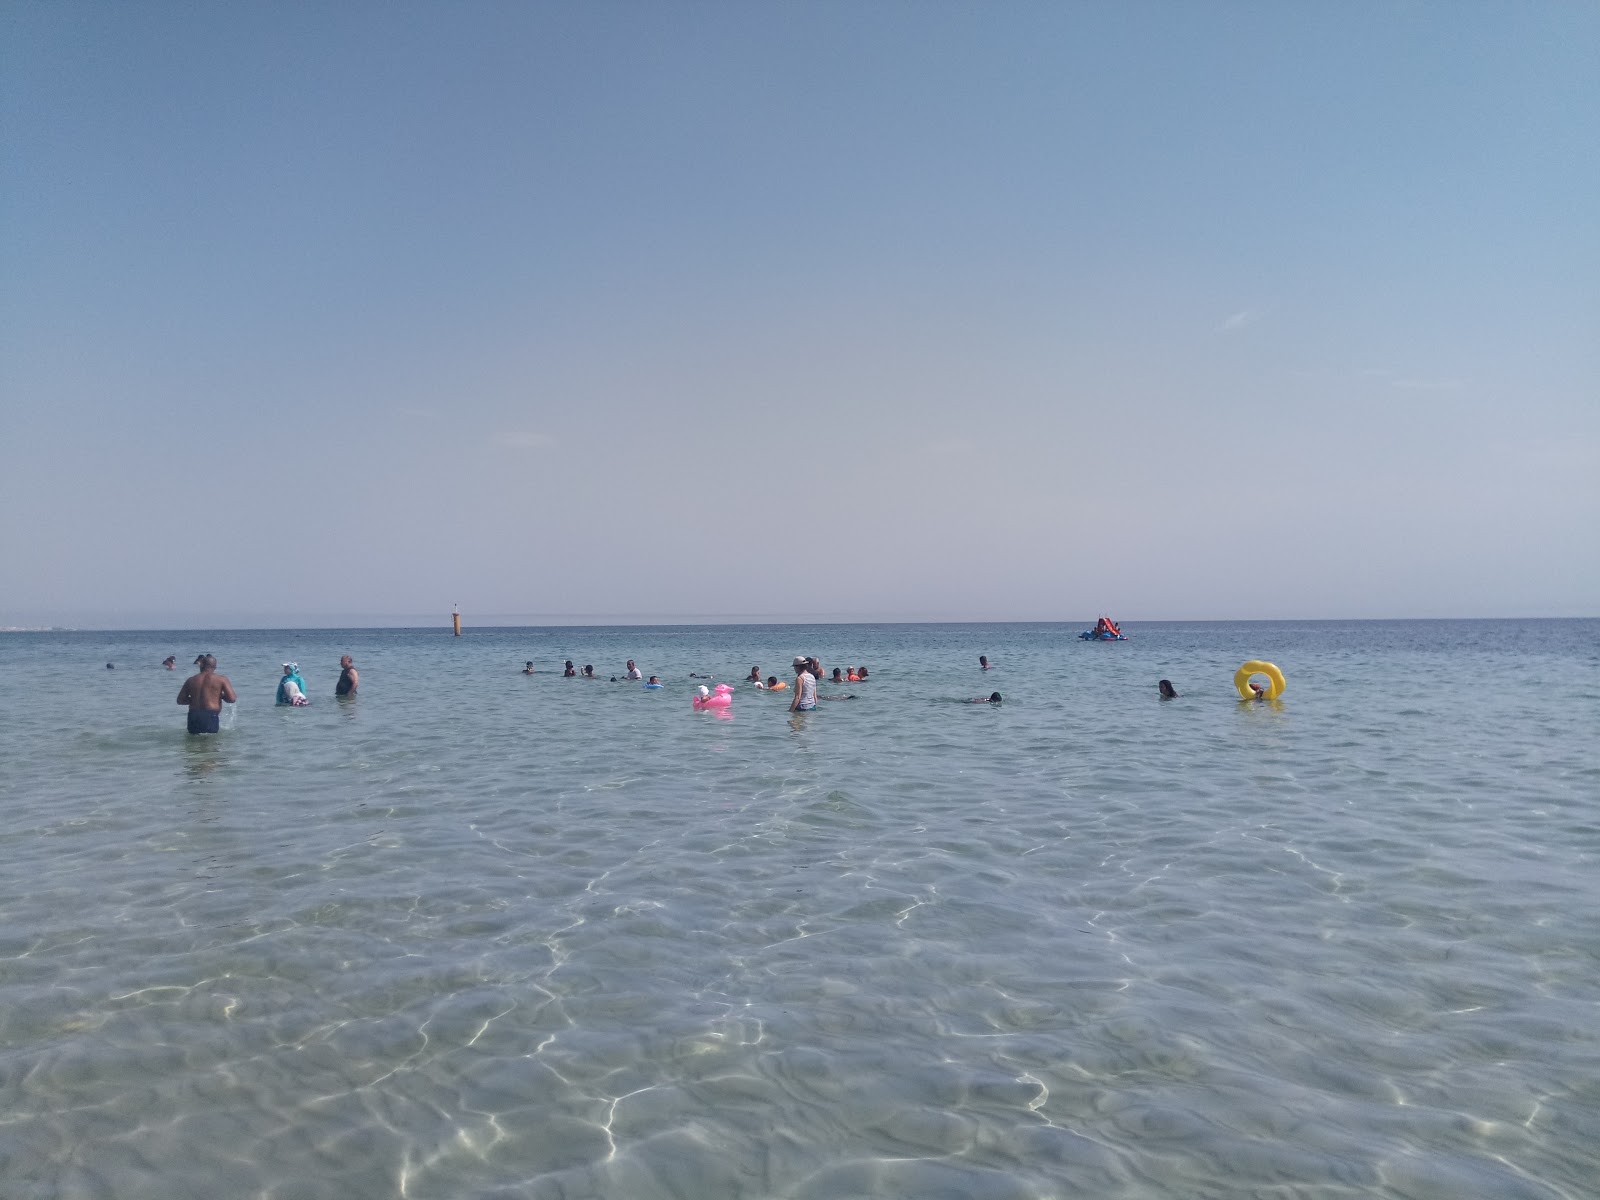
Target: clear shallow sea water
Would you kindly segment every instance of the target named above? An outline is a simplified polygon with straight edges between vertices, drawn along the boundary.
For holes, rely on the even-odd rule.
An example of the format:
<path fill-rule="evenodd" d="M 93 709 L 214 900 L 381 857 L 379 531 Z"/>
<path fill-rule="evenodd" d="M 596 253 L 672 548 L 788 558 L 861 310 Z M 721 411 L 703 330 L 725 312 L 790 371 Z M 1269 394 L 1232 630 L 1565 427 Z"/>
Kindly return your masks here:
<path fill-rule="evenodd" d="M 1083 644 L 1060 625 L 736 627 L 418 631 L 0 634 L 0 1197 L 23 1198 L 437 1198 L 1242 1197 L 1564 1198 L 1600 1196 L 1600 621 L 1131 624 L 1126 644 Z M 779 674 L 798 651 L 873 670 L 853 699 L 790 719 L 784 698 L 741 689 L 729 720 L 690 711 L 688 672 Z M 189 739 L 163 656 L 215 652 L 242 696 L 229 731 Z M 1251 656 L 1278 662 L 1290 684 L 1278 707 L 1238 703 L 1230 675 Z M 666 690 L 558 677 L 567 656 L 608 676 L 633 656 Z M 297 659 L 315 702 L 306 710 L 273 708 L 280 662 Z M 353 705 L 330 696 L 344 651 L 363 673 Z M 999 688 L 1001 708 L 959 702 Z M 1163 675 L 1182 698 L 1156 700 Z"/>

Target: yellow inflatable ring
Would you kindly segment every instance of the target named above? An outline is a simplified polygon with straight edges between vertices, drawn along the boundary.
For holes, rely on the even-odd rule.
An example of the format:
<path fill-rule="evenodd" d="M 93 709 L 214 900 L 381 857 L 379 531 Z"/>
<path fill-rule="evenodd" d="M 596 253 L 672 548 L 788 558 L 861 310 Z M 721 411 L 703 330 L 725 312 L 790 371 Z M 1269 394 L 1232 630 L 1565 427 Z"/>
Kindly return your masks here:
<path fill-rule="evenodd" d="M 1270 662 L 1259 660 L 1249 660 L 1242 664 L 1234 676 L 1234 683 L 1241 697 L 1246 700 L 1255 699 L 1255 694 L 1249 685 L 1250 678 L 1255 674 L 1265 675 L 1271 683 L 1265 693 L 1266 699 L 1277 699 L 1286 689 L 1286 679 L 1277 666 Z"/>

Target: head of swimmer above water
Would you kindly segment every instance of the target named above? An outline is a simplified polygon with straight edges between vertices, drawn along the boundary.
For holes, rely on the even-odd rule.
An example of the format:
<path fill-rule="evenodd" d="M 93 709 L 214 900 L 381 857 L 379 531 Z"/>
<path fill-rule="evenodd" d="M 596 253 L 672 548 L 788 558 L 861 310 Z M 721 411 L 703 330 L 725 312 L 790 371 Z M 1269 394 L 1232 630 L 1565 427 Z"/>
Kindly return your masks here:
<path fill-rule="evenodd" d="M 1161 698 L 1166 699 L 1177 698 L 1177 694 L 1170 680 L 1166 679 L 1161 679 L 1158 683 L 1158 689 Z"/>
<path fill-rule="evenodd" d="M 988 703 L 1002 703 L 1002 694 L 995 690 L 988 699 Z"/>

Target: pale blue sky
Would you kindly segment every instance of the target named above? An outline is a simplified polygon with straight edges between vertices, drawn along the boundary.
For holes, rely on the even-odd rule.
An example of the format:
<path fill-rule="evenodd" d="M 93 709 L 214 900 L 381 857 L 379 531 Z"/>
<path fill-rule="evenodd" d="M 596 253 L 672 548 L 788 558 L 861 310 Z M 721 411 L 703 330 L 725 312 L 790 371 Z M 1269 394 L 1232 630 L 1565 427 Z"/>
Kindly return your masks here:
<path fill-rule="evenodd" d="M 1570 3 L 52 4 L 5 2 L 0 26 L 0 624 L 284 622 L 424 614 L 713 614 L 1046 619 L 1600 614 L 1600 4 Z"/>

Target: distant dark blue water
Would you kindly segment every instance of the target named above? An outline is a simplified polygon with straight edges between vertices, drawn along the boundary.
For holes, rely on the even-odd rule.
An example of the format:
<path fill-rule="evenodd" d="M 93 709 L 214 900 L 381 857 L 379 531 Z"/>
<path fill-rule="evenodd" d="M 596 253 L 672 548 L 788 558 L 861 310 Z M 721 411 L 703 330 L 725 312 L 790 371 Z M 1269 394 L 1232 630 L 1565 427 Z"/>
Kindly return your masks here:
<path fill-rule="evenodd" d="M 839 626 L 311 631 L 0 634 L 0 1095 L 0 1196 L 92 1198 L 837 1197 L 1590 1197 L 1600 1185 L 1600 621 L 1130 624 L 1128 643 L 1083 644 L 1068 625 Z M 872 673 L 805 717 L 741 684 L 729 720 L 690 711 L 691 673 L 780 675 L 798 651 Z M 224 734 L 189 739 L 163 657 L 216 653 L 242 696 Z M 1241 704 L 1230 680 L 1247 658 L 1277 662 L 1289 684 L 1278 704 Z M 313 705 L 277 710 L 272 695 L 283 660 L 299 662 Z M 354 704 L 332 698 L 339 654 L 354 654 L 363 682 Z M 631 657 L 668 687 L 604 682 Z M 602 682 L 560 679 L 564 658 L 595 664 Z M 999 689 L 1003 706 L 964 704 Z"/>

